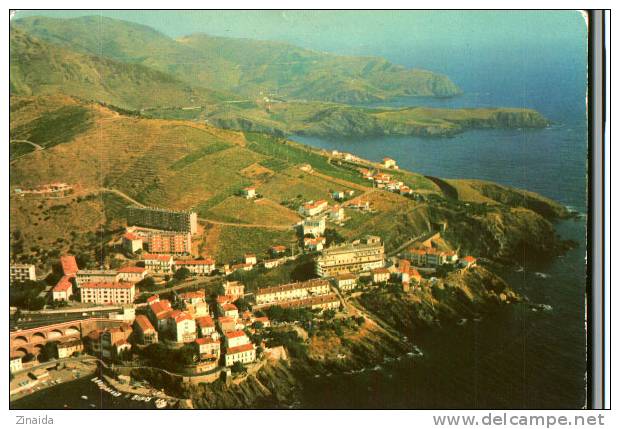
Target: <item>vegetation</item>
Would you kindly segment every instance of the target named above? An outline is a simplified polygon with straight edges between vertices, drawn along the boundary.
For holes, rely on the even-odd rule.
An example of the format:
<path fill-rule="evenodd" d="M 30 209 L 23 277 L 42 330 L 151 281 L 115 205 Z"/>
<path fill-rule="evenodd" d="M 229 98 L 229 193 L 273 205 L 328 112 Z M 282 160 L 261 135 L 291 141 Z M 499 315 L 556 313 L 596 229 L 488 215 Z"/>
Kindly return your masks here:
<path fill-rule="evenodd" d="M 10 306 L 28 310 L 38 310 L 42 309 L 46 302 L 45 298 L 39 296 L 45 289 L 47 285 L 42 281 L 26 281 L 13 283 L 9 289 L 9 298 Z"/>

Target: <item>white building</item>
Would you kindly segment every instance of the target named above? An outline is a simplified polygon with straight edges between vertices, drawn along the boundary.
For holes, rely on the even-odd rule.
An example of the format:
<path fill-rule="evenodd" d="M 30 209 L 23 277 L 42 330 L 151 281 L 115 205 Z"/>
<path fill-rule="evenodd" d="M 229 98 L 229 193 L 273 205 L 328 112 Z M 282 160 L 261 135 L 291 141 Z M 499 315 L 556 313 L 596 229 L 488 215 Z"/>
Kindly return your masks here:
<path fill-rule="evenodd" d="M 314 216 L 320 213 L 328 208 L 328 203 L 324 200 L 318 200 L 316 201 L 310 201 L 306 203 L 300 208 L 299 212 L 304 216 Z"/>
<path fill-rule="evenodd" d="M 254 344 L 251 343 L 226 349 L 225 359 L 225 363 L 226 367 L 230 367 L 234 365 L 235 362 L 240 362 L 244 364 L 253 363 L 256 359 L 256 350 Z"/>
<path fill-rule="evenodd" d="M 102 282 L 100 283 L 85 283 L 80 286 L 80 298 L 82 303 L 109 304 L 132 304 L 135 298 L 135 285 L 130 283 L 110 282 Z"/>
<path fill-rule="evenodd" d="M 22 361 L 22 357 L 20 356 L 11 356 L 10 359 L 10 373 L 14 373 L 22 370 L 23 368 Z"/>
<path fill-rule="evenodd" d="M 78 270 L 76 274 L 76 282 L 79 288 L 83 283 L 96 283 L 115 282 L 119 280 L 117 271 L 113 270 Z"/>
<path fill-rule="evenodd" d="M 171 273 L 175 264 L 174 260 L 172 255 L 158 254 L 145 254 L 143 257 L 145 267 L 149 272 L 160 273 Z"/>
<path fill-rule="evenodd" d="M 139 282 L 145 278 L 147 274 L 146 268 L 142 267 L 132 266 L 127 266 L 120 268 L 117 272 L 118 276 L 118 280 L 124 282 L 135 283 Z"/>
<path fill-rule="evenodd" d="M 123 235 L 122 240 L 122 245 L 125 250 L 131 253 L 134 253 L 138 251 L 143 249 L 143 238 L 132 232 L 128 232 Z"/>
<path fill-rule="evenodd" d="M 304 219 L 302 223 L 303 233 L 304 236 L 309 235 L 316 237 L 318 237 L 324 234 L 326 227 L 325 216 L 315 218 L 308 218 Z"/>
<path fill-rule="evenodd" d="M 52 290 L 52 297 L 53 301 L 68 301 L 73 294 L 73 285 L 71 281 L 71 278 L 67 276 L 63 276 L 58 282 Z"/>
<path fill-rule="evenodd" d="M 351 290 L 355 288 L 357 284 L 357 276 L 349 273 L 345 273 L 340 275 L 335 276 L 334 281 L 339 290 L 343 291 L 347 291 Z"/>
<path fill-rule="evenodd" d="M 209 275 L 216 269 L 215 260 L 208 258 L 205 259 L 193 260 L 176 260 L 175 263 L 176 269 L 187 268 L 192 274 L 197 275 Z"/>
<path fill-rule="evenodd" d="M 32 281 L 36 281 L 36 277 L 35 266 L 32 264 L 10 264 L 10 283 L 26 281 L 30 280 Z"/>

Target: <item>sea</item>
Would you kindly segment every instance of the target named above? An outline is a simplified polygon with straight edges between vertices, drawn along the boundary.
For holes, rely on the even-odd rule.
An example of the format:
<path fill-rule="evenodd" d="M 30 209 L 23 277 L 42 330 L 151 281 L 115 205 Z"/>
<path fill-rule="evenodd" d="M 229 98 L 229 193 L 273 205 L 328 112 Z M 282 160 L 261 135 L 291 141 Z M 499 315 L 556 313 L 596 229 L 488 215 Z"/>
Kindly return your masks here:
<path fill-rule="evenodd" d="M 463 89 L 463 95 L 448 99 L 402 98 L 372 106 L 501 107 L 524 107 L 537 109 L 553 122 L 549 128 L 535 130 L 471 130 L 450 138 L 392 137 L 358 139 L 293 136 L 294 140 L 316 147 L 350 152 L 376 162 L 387 156 L 394 158 L 402 168 L 437 177 L 484 179 L 537 192 L 554 199 L 582 214 L 579 218 L 556 222 L 556 230 L 563 238 L 574 240 L 579 244 L 564 256 L 524 266 L 522 270 L 507 269 L 500 273 L 518 292 L 528 296 L 531 302 L 550 305 L 550 309 L 534 311 L 530 306 L 519 304 L 509 305 L 479 321 L 469 320 L 461 325 L 448 325 L 417 333 L 411 339 L 424 354 L 420 357 L 405 356 L 355 374 L 334 374 L 330 377 L 311 378 L 305 383 L 301 408 L 460 409 L 581 408 L 585 406 L 587 381 L 585 308 L 586 292 L 586 234 L 588 154 L 586 108 L 586 61 L 585 42 L 577 40 L 574 44 L 548 47 L 542 53 L 507 47 L 500 52 L 454 52 L 439 59 L 432 51 L 424 59 L 404 48 L 380 53 L 395 63 L 413 67 L 423 66 L 447 74 Z M 96 408 L 135 408 L 136 403 L 102 393 L 87 379 L 54 387 L 13 403 L 15 408 L 90 408 L 92 402 Z M 79 397 L 84 394 L 90 398 L 87 402 Z"/>
<path fill-rule="evenodd" d="M 547 50 L 544 60 L 520 51 L 488 54 L 493 57 L 456 58 L 454 62 L 446 61 L 442 69 L 462 87 L 463 95 L 447 99 L 404 98 L 371 106 L 500 107 L 524 107 L 536 109 L 552 121 L 552 125 L 544 129 L 471 130 L 450 138 L 384 137 L 360 139 L 296 136 L 292 139 L 322 149 L 345 151 L 375 161 L 391 156 L 403 168 L 426 175 L 448 178 L 471 178 L 488 180 L 536 192 L 553 199 L 580 213 L 579 218 L 557 222 L 555 226 L 561 238 L 574 240 L 579 244 L 564 256 L 527 265 L 520 270 L 506 269 L 499 274 L 517 291 L 529 297 L 531 302 L 549 305 L 549 310 L 534 310 L 526 304 L 510 305 L 478 321 L 469 320 L 462 325 L 446 326 L 417 333 L 411 340 L 424 352 L 422 357 L 404 357 L 355 374 L 310 379 L 305 387 L 303 408 L 452 409 L 485 408 L 498 409 L 530 409 L 581 408 L 585 406 L 587 381 L 585 304 L 586 296 L 586 236 L 588 152 L 586 106 L 586 54 L 582 44 Z M 417 59 L 407 51 L 384 53 L 394 62 L 415 67 Z M 494 57 L 507 58 L 513 54 L 512 60 L 501 61 Z"/>

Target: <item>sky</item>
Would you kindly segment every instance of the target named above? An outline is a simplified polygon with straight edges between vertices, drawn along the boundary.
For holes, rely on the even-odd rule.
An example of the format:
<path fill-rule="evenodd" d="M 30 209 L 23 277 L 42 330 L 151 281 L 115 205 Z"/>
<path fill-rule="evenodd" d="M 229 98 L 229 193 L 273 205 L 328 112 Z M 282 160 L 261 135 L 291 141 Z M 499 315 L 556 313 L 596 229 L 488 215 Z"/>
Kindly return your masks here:
<path fill-rule="evenodd" d="M 199 32 L 221 36 L 284 41 L 309 48 L 348 54 L 380 55 L 392 47 L 399 48 L 420 49 L 431 46 L 435 49 L 459 48 L 464 49 L 469 45 L 488 47 L 502 45 L 534 46 L 544 44 L 560 45 L 584 37 L 586 28 L 584 19 L 578 11 L 98 11 L 17 11 L 17 17 L 40 15 L 60 17 L 71 17 L 87 15 L 101 15 L 130 21 L 150 26 L 167 35 L 175 37 Z"/>

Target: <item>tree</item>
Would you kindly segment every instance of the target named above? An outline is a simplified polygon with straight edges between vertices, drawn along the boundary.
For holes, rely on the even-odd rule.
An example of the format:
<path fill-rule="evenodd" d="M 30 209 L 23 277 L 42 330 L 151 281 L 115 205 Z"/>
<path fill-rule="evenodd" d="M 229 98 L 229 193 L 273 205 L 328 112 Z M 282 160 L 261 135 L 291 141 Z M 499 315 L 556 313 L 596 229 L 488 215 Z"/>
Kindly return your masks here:
<path fill-rule="evenodd" d="M 184 267 L 183 267 L 179 269 L 174 273 L 174 278 L 179 281 L 183 281 L 191 275 L 191 273 L 188 268 Z"/>
<path fill-rule="evenodd" d="M 153 277 L 147 277 L 137 283 L 136 284 L 137 287 L 141 289 L 146 290 L 154 289 L 156 285 L 155 281 Z"/>
<path fill-rule="evenodd" d="M 233 365 L 231 369 L 232 369 L 232 372 L 237 373 L 242 373 L 246 372 L 245 366 L 240 361 L 236 361 Z"/>
<path fill-rule="evenodd" d="M 242 297 L 241 297 L 234 301 L 235 306 L 239 309 L 238 310 L 242 312 L 248 310 L 249 308 L 249 303 Z"/>

